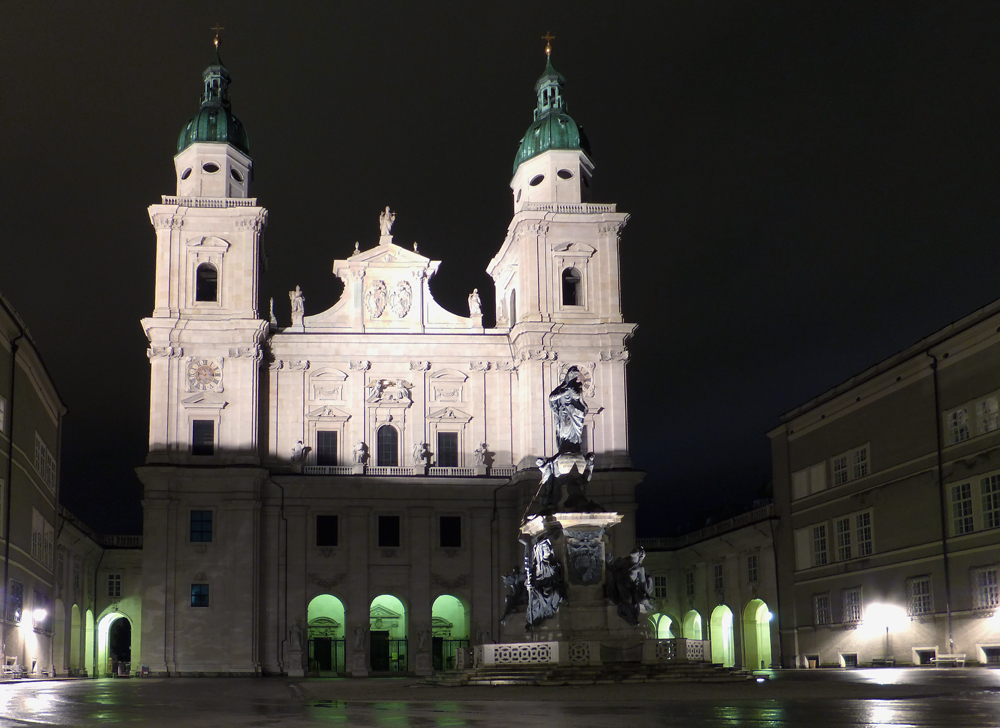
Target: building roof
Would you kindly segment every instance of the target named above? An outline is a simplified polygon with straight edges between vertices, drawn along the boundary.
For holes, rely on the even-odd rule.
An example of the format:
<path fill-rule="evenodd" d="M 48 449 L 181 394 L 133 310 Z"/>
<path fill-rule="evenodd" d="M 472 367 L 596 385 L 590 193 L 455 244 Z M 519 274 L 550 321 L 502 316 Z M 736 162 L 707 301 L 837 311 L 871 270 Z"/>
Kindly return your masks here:
<path fill-rule="evenodd" d="M 568 115 L 563 92 L 565 78 L 554 69 L 548 56 L 544 72 L 535 85 L 537 101 L 533 122 L 522 138 L 513 166 L 514 173 L 521 163 L 551 149 L 582 150 L 589 155 L 590 151 L 589 143 L 581 127 Z"/>
<path fill-rule="evenodd" d="M 203 73 L 204 90 L 201 101 L 201 108 L 187 123 L 182 129 L 178 139 L 177 152 L 181 152 L 192 144 L 201 142 L 229 144 L 249 155 L 249 142 L 247 133 L 243 125 L 232 113 L 228 89 L 231 79 L 229 72 L 222 62 L 217 49 L 215 57 Z"/>

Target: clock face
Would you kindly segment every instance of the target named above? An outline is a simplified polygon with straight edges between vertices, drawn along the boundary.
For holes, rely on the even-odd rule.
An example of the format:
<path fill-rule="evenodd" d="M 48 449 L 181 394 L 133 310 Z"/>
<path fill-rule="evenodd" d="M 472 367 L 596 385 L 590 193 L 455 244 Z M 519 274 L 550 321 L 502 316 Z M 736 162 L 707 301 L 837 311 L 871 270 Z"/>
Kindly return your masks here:
<path fill-rule="evenodd" d="M 189 388 L 193 391 L 203 391 L 215 389 L 220 381 L 221 377 L 221 370 L 217 363 L 207 359 L 194 359 L 189 364 L 187 374 Z"/>

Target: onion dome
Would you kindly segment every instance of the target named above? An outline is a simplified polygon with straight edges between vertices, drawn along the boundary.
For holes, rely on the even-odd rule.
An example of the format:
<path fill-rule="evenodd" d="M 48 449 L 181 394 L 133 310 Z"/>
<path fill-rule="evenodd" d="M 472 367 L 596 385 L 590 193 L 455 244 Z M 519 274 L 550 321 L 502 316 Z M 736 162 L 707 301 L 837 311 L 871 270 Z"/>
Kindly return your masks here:
<path fill-rule="evenodd" d="M 203 72 L 204 91 L 199 112 L 189 120 L 180 133 L 177 145 L 178 154 L 192 144 L 201 142 L 226 143 L 249 155 L 249 145 L 248 136 L 243 125 L 232 113 L 228 89 L 231 79 L 228 70 L 223 64 L 216 49 L 215 59 Z"/>
<path fill-rule="evenodd" d="M 537 104 L 534 113 L 534 121 L 522 138 L 513 166 L 515 172 L 521 163 L 551 149 L 581 150 L 590 155 L 589 143 L 581 127 L 568 115 L 563 94 L 565 78 L 553 68 L 548 55 L 545 70 L 535 85 Z"/>

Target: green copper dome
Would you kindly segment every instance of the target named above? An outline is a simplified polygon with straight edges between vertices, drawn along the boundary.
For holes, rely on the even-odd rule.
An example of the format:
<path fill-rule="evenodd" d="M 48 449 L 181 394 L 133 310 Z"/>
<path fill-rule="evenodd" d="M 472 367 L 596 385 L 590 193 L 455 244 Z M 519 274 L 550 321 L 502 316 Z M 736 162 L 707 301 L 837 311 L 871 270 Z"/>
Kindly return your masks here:
<path fill-rule="evenodd" d="M 249 140 L 244 126 L 232 113 L 228 90 L 231 79 L 228 71 L 222 63 L 217 50 L 213 63 L 205 69 L 203 74 L 204 88 L 200 109 L 196 115 L 189 120 L 180 133 L 177 145 L 178 154 L 192 144 L 200 142 L 227 143 L 249 155 Z"/>
<path fill-rule="evenodd" d="M 590 153 L 589 143 L 581 127 L 568 115 L 562 91 L 566 79 L 554 69 L 549 56 L 543 74 L 536 83 L 537 105 L 534 114 L 534 121 L 522 138 L 513 166 L 514 173 L 521 163 L 551 149 L 575 149 Z"/>

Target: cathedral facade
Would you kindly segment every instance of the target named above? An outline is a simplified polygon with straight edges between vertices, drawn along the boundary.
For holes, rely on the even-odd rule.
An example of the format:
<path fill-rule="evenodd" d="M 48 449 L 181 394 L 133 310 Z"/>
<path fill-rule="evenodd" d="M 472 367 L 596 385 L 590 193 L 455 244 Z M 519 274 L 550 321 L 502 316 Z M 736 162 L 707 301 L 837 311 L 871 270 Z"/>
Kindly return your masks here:
<path fill-rule="evenodd" d="M 484 326 L 478 290 L 469 294 L 469 316 L 452 313 L 434 302 L 428 283 L 441 264 L 393 242 L 394 213 L 386 207 L 371 238 L 332 268 L 345 285 L 341 300 L 327 311 L 305 316 L 301 290 L 291 291 L 291 326 L 261 314 L 262 237 L 268 214 L 249 193 L 253 164 L 245 130 L 230 108 L 228 71 L 218 57 L 205 71 L 201 109 L 182 130 L 175 159 L 177 191 L 149 208 L 157 242 L 154 310 L 141 324 L 151 345 L 150 446 L 146 465 L 138 469 L 143 485 L 141 664 L 157 675 L 426 673 L 459 664 L 465 647 L 499 640 L 504 596 L 500 575 L 522 561 L 517 529 L 539 486 L 538 460 L 556 453 L 547 395 L 574 365 L 582 374 L 586 403 L 584 452 L 595 453 L 588 497 L 626 516 L 612 536 L 616 556 L 634 546 L 634 490 L 641 478 L 629 459 L 626 400 L 627 341 L 635 329 L 620 313 L 619 236 L 628 217 L 613 205 L 588 202 L 593 167 L 585 136 L 566 110 L 563 78 L 548 62 L 537 84 L 535 117 L 519 147 L 512 180 L 513 218 L 487 270 L 496 285 L 496 326 Z"/>

